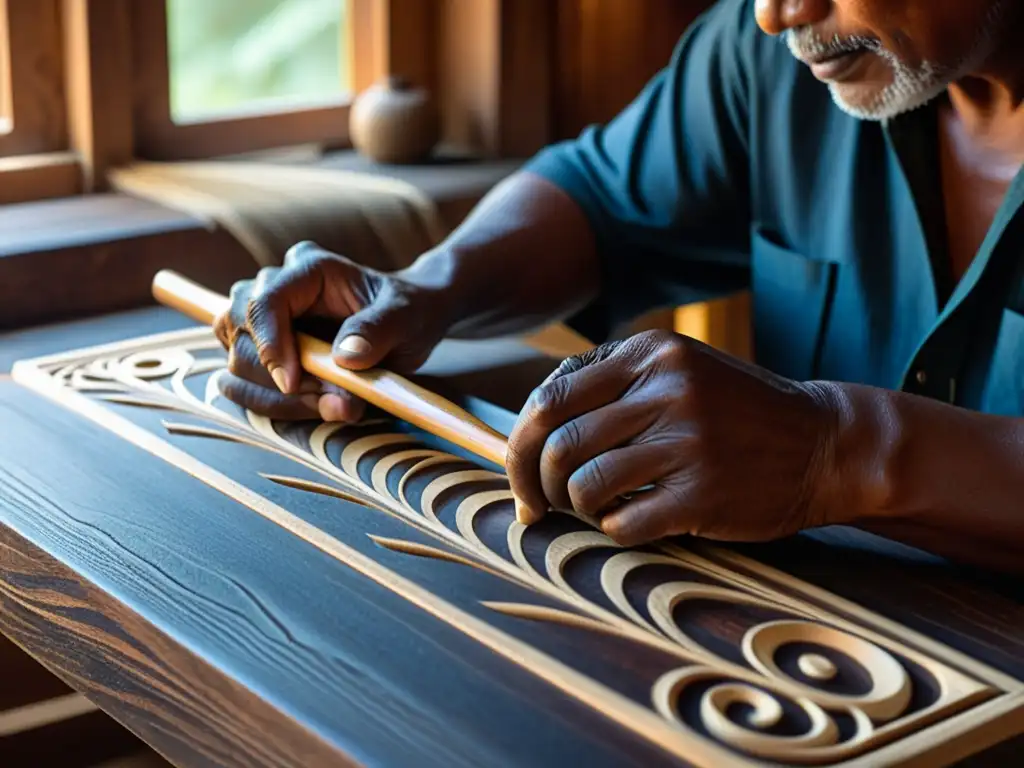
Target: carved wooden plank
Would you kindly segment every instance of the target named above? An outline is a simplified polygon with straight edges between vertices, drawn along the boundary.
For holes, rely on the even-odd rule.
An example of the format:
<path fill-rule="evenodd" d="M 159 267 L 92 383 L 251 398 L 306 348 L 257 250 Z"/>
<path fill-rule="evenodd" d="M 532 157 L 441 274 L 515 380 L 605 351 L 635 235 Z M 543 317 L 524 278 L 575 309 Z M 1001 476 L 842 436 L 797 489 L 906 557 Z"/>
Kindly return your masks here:
<path fill-rule="evenodd" d="M 241 410 L 221 398 L 215 382 L 225 360 L 208 329 L 197 329 L 18 363 L 14 379 L 106 430 L 139 460 L 164 462 L 175 477 L 192 476 L 189 494 L 204 506 L 216 497 L 274 541 L 255 554 L 287 569 L 305 589 L 331 589 L 344 571 L 346 583 L 362 584 L 403 623 L 420 622 L 417 637 L 482 651 L 489 662 L 476 673 L 462 669 L 448 677 L 429 668 L 416 668 L 406 685 L 447 685 L 475 702 L 492 729 L 485 752 L 500 755 L 495 718 L 512 694 L 488 695 L 491 670 L 543 694 L 507 727 L 533 744 L 547 736 L 530 715 L 569 711 L 565 740 L 573 754 L 641 764 L 738 765 L 874 765 L 893 762 L 947 764 L 1024 732 L 1024 685 L 1014 664 L 994 664 L 738 552 L 681 541 L 625 551 L 580 519 L 556 514 L 528 530 L 515 521 L 506 477 L 405 425 L 382 419 L 347 428 L 316 423 L 280 424 Z M 297 643 L 294 629 L 265 604 L 267 585 L 250 572 L 235 585 L 263 607 L 263 618 Z M 298 664 L 313 695 L 350 700 L 354 679 L 341 675 L 334 686 L 318 686 L 310 658 Z M 316 707 L 263 688 L 281 709 L 306 707 L 312 731 L 330 731 Z M 373 736 L 334 731 L 325 740 L 365 749 L 380 748 Z M 482 747 L 470 740 L 431 757 L 450 764 Z M 394 656 L 383 656 L 368 674 L 393 675 Z M 1024 619 L 1024 610 L 1009 601 L 1007 624 Z M 316 600 L 297 607 L 304 623 L 317 611 Z M 538 751 L 530 764 L 556 763 L 558 755 Z M 331 653 L 346 654 L 349 638 L 328 644 Z M 432 703 L 429 718 L 442 717 L 448 702 Z M 228 619 L 215 611 L 209 621 L 221 632 Z M 397 649 L 409 646 L 400 633 L 386 640 Z M 385 685 L 379 702 L 398 705 Z M 136 494 L 124 496 L 131 505 L 150 504 Z M 210 537 L 224 523 L 211 514 Z M 423 650 L 427 664 L 439 657 Z M 136 512 L 150 526 L 152 515 Z"/>

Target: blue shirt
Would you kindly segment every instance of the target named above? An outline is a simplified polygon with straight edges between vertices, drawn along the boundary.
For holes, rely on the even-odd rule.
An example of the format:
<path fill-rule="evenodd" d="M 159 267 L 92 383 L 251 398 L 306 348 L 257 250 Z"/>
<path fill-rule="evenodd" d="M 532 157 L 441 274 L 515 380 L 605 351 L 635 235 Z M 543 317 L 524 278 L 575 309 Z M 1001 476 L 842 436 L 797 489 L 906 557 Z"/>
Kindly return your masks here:
<path fill-rule="evenodd" d="M 900 389 L 979 411 L 1024 416 L 1024 289 L 1022 283 L 1024 172 L 1016 177 L 968 273 L 954 286 L 948 261 L 939 165 L 936 102 L 885 122 L 861 121 L 839 110 L 825 86 L 791 55 L 782 38 L 769 37 L 756 26 L 752 0 L 722 0 L 687 30 L 670 62 L 627 109 L 607 125 L 588 127 L 578 138 L 547 148 L 525 166 L 560 186 L 580 204 L 597 234 L 604 274 L 602 297 L 573 324 L 594 337 L 652 307 L 678 305 L 748 289 L 752 290 L 754 350 L 757 363 L 796 380 L 827 379 Z"/>

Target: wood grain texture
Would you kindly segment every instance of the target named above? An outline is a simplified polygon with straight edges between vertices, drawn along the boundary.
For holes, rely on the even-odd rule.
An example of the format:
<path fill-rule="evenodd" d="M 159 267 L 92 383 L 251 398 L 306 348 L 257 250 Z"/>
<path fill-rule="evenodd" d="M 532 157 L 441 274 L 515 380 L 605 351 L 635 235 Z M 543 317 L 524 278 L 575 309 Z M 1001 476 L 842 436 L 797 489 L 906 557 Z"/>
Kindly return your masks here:
<path fill-rule="evenodd" d="M 351 64 L 353 95 L 358 93 L 392 75 L 400 76 L 419 86 L 429 89 L 436 99 L 436 66 L 438 49 L 436 37 L 423 31 L 435 29 L 437 4 L 434 0 L 349 0 L 348 28 L 343 32 Z"/>
<path fill-rule="evenodd" d="M 132 49 L 131 0 L 64 0 L 61 5 L 70 147 L 80 158 L 84 192 L 106 190 L 106 170 L 131 160 L 134 154 L 132 87 Z"/>
<path fill-rule="evenodd" d="M 0 158 L 0 206 L 32 201 L 38 201 L 64 198 L 79 194 L 82 190 L 82 175 L 81 164 L 76 154 L 65 152 L 52 153 Z"/>
<path fill-rule="evenodd" d="M 4 526 L 0 526 L 0 571 L 4 581 L 0 593 L 0 629 L 33 651 L 42 663 L 76 689 L 117 712 L 119 719 L 170 759 L 187 765 L 201 762 L 235 766 L 269 766 L 308 761 L 339 765 L 350 764 L 347 759 L 266 705 L 249 692 L 191 654 L 101 590 L 88 583 Z M 178 721 L 181 730 L 172 740 L 161 732 L 160 721 Z M 82 653 L 76 640 L 85 631 L 93 635 L 88 654 Z M 90 675 L 89 667 L 98 664 L 106 670 L 104 685 Z M 274 740 L 265 739 L 265 733 L 274 733 Z"/>
<path fill-rule="evenodd" d="M 11 95 L 10 66 L 9 47 L 7 43 L 9 34 L 7 18 L 7 8 L 6 3 L 0 3 L 0 134 L 10 131 L 12 110 Z"/>
<path fill-rule="evenodd" d="M 548 689 L 533 704 L 547 719 L 557 710 L 576 727 L 561 736 L 580 757 L 594 750 L 603 760 L 626 754 L 644 764 L 754 764 L 761 759 L 804 764 L 947 764 L 1024 730 L 1018 636 L 1002 656 L 985 647 L 989 638 L 1024 619 L 1024 605 L 998 592 L 979 593 L 997 622 L 944 622 L 943 607 L 925 603 L 908 606 L 951 628 L 941 640 L 872 609 L 902 610 L 877 592 L 862 607 L 825 590 L 827 583 L 849 581 L 849 572 L 833 561 L 809 583 L 727 550 L 685 542 L 625 552 L 581 521 L 558 515 L 528 530 L 513 522 L 506 479 L 396 426 L 277 425 L 222 405 L 211 379 L 223 365 L 199 331 L 22 365 L 16 375 L 141 450 L 140 457 L 158 457 L 195 478 L 188 491 L 203 512 L 204 543 L 223 522 L 214 512 L 229 498 L 251 514 L 231 518 L 235 548 L 243 529 L 262 526 L 275 551 L 275 585 L 295 588 L 281 568 L 300 578 L 341 578 L 340 565 L 352 570 L 351 593 L 370 589 L 380 622 L 433 617 L 432 640 L 467 662 L 482 647 L 493 652 L 490 664 L 465 674 L 443 665 L 445 685 L 459 679 L 468 698 L 487 703 L 486 719 L 511 701 L 507 693 L 496 699 L 484 695 L 482 669 L 502 670 L 505 686 L 544 683 Z M 118 471 L 122 497 L 134 501 L 129 519 L 162 529 L 156 541 L 168 545 L 162 498 L 139 505 L 127 470 Z M 255 572 L 233 573 L 239 558 L 229 542 L 216 561 L 262 605 L 278 605 Z M 261 677 L 281 701 L 320 724 L 315 708 L 264 664 Z M 394 682 L 407 639 L 391 635 L 371 668 Z M 298 604 L 281 626 L 293 637 L 298 628 L 324 619 L 324 602 L 338 596 L 318 589 L 315 616 Z M 35 516 L 16 507 L 10 520 L 21 535 L 51 525 L 60 515 Z M 411 688 L 438 681 L 421 666 L 401 681 Z M 377 755 L 382 747 L 360 729 L 347 737 Z M 417 716 L 443 718 L 451 702 L 435 700 Z M 350 699 L 354 680 L 343 675 L 329 689 Z M 544 739 L 518 712 L 511 730 Z M 350 633 L 342 645 L 329 644 L 331 655 L 358 653 Z M 361 641 L 381 628 L 353 616 Z M 165 554 L 157 556 L 180 579 L 190 575 Z M 150 542 L 124 532 L 114 538 L 145 549 Z M 325 680 L 303 677 L 300 682 L 317 696 Z M 502 750 L 491 738 L 459 748 Z M 22 447 L 14 466 L 32 466 L 32 453 Z M 29 486 L 16 472 L 6 497 Z M 752 720 L 735 714 L 735 705 L 748 706 Z M 193 625 L 176 621 L 178 632 L 195 633 Z M 606 725 L 595 730 L 587 717 L 604 718 Z M 247 654 L 229 656 L 236 670 Z M 308 545 L 301 562 L 288 556 Z M 182 537 L 180 511 L 172 529 Z M 109 519 L 88 516 L 105 530 Z M 213 625 L 228 619 L 214 611 Z M 210 654 L 210 637 L 198 642 Z M 539 765 L 558 759 L 547 752 Z"/>
<path fill-rule="evenodd" d="M 439 49 L 437 72 L 444 141 L 492 157 L 528 157 L 551 141 L 553 134 L 551 71 L 555 54 L 554 26 L 556 6 L 547 0 L 438 0 L 437 33 Z"/>
<path fill-rule="evenodd" d="M 645 0 L 639 3 L 632 0 L 557 0 L 558 60 L 554 73 L 557 135 L 560 139 L 574 137 L 585 125 L 609 121 L 641 92 L 647 81 L 669 62 L 672 52 L 680 37 L 697 16 L 712 5 L 711 0 Z"/>
<path fill-rule="evenodd" d="M 13 123 L 11 132 L 0 134 L 0 156 L 58 152 L 67 149 L 66 113 L 64 95 L 63 62 L 59 0 L 4 0 L 0 13 L 6 13 L 6 17 L 10 115 Z"/>
<path fill-rule="evenodd" d="M 105 241 L 80 243 L 75 247 L 0 256 L 0 330 L 144 306 L 151 303 L 151 280 L 159 270 L 174 262 L 181 272 L 226 292 L 234 281 L 255 273 L 255 265 L 248 253 L 224 230 L 209 231 L 193 223 L 192 227 L 147 234 L 125 233 Z"/>
<path fill-rule="evenodd" d="M 40 399 L 14 385 L 0 393 L 0 418 L 18 441 L 0 440 L 0 527 L 39 548 L 26 551 L 21 542 L 2 550 L 3 609 L 5 629 L 65 678 L 93 693 L 104 709 L 182 765 L 209 764 L 209 750 L 227 765 L 245 765 L 249 749 L 273 750 L 301 727 L 361 761 L 382 765 L 440 765 L 555 764 L 577 756 L 593 766 L 652 765 L 656 752 L 612 728 L 598 729 L 599 719 L 474 643 L 330 557 L 321 554 L 180 471 L 142 455 L 113 434 L 63 412 L 46 409 Z M 325 498 L 302 511 L 322 525 L 367 525 L 361 508 Z M 257 696 L 293 723 L 269 719 L 253 730 L 250 713 L 262 711 Z M 279 765 L 317 765 L 299 754 L 279 756 Z M 146 620 L 142 623 L 123 612 L 124 605 Z M 381 550 L 363 535 L 366 552 Z M 40 580 L 40 562 L 54 580 Z M 364 530 L 388 531 L 372 521 Z M 17 575 L 30 567 L 33 579 Z M 454 722 L 460 738 L 450 737 Z"/>

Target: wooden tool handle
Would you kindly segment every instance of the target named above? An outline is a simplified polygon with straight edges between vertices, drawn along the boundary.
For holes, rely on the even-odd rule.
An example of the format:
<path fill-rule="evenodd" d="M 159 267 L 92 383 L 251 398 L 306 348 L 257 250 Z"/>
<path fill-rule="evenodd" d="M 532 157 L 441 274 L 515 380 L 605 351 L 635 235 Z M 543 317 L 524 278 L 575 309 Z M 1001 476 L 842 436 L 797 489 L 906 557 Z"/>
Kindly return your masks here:
<path fill-rule="evenodd" d="M 352 371 L 334 364 L 329 343 L 299 332 L 296 337 L 302 369 L 322 380 L 335 384 L 383 410 L 504 468 L 507 439 L 454 403 L 397 374 L 379 369 Z M 155 275 L 152 288 L 153 295 L 159 302 L 201 322 L 211 325 L 217 315 L 229 306 L 229 299 L 205 288 L 172 271 L 164 270 Z"/>

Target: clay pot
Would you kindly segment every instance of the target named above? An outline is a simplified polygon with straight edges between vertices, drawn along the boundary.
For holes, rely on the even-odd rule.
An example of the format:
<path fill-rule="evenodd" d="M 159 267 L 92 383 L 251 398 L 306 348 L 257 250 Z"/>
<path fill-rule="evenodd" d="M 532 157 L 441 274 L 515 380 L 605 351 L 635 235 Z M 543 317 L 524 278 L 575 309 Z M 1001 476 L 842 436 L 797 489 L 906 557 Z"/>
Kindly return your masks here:
<path fill-rule="evenodd" d="M 425 89 L 413 86 L 409 81 L 401 77 L 391 77 L 370 87 L 357 96 L 350 109 L 350 138 L 356 150 L 377 162 L 394 164 L 411 163 L 425 160 L 439 141 L 440 129 L 438 112 L 431 96 Z"/>

